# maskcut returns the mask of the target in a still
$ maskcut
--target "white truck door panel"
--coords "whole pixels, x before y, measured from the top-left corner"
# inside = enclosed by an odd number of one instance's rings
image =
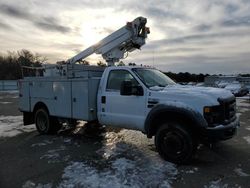
[[[88,82],[86,81],[75,81],[73,82],[72,83],[72,117],[78,119],[88,119]]]
[[[34,79],[32,82],[31,80],[29,86],[30,90],[30,102],[31,110],[33,111],[35,105],[39,102],[40,102],[44,103],[47,107],[49,111],[50,115],[54,116],[55,114],[55,107],[54,98],[53,85],[53,81],[51,80],[44,80]]]
[[[30,95],[32,98],[49,99],[53,99],[53,81],[33,81],[31,82],[30,83]]]
[[[90,79],[80,80],[76,80],[72,82],[72,118],[85,120],[86,121],[92,121],[97,119],[97,104],[96,100],[97,96],[97,92],[99,84],[100,79],[98,78],[88,78]]]
[[[54,113],[53,115],[60,117],[66,117],[71,118],[71,82],[69,81],[56,81],[54,82],[53,83],[53,89],[54,97],[53,95],[54,105]]]
[[[29,82],[27,81],[21,81],[23,82],[19,82],[19,90],[20,88],[19,94],[20,98],[19,99],[19,106],[21,111],[25,111],[27,112],[31,111],[30,106],[30,93]]]
[[[121,97],[120,92],[107,92],[106,95],[106,105],[105,109],[106,111],[106,116],[109,123],[115,126],[132,129],[135,129],[142,130],[144,124],[145,116],[145,98],[142,96],[122,96]]]

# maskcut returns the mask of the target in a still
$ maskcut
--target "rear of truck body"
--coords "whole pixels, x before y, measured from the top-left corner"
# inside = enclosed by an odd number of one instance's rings
[[[19,81],[19,107],[20,111],[24,113],[24,125],[29,124],[34,122],[34,114],[36,110],[39,106],[43,105],[48,111],[50,116],[54,116],[60,118],[75,119],[88,121],[92,121],[97,120],[97,94],[100,80],[102,75],[103,69],[98,67],[97,70],[78,70],[76,75],[74,77],[68,77],[70,78],[64,76],[60,77],[26,77]]]

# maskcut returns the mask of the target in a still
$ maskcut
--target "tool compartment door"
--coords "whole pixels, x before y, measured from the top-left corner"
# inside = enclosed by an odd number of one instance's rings
[[[72,81],[72,118],[77,119],[88,120],[88,105],[89,107],[88,100],[88,81],[86,80],[76,80]]]
[[[19,109],[22,111],[29,112],[31,111],[30,104],[30,89],[29,82],[27,81],[20,81],[19,84]]]
[[[64,117],[71,118],[71,82],[69,81],[54,81],[53,84],[53,91],[54,95],[53,97],[54,103],[53,101],[54,107],[54,114],[51,114],[59,117]]]

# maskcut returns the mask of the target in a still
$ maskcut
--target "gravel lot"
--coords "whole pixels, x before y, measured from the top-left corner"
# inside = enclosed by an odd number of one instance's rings
[[[241,122],[241,126],[237,134],[233,139],[219,143],[211,148],[206,147],[201,145],[191,165],[185,166],[177,166],[171,163],[164,161],[160,158],[155,150],[153,140],[147,139],[146,136],[137,131],[109,129],[88,129],[80,125],[77,129],[73,130],[69,129],[61,131],[56,135],[39,135],[36,131],[34,125],[26,126],[22,126],[22,115],[18,110],[18,100],[17,93],[0,93],[0,187],[6,188],[11,187],[104,187],[212,187],[249,187],[250,183],[250,100],[246,97],[237,99],[238,112]]]

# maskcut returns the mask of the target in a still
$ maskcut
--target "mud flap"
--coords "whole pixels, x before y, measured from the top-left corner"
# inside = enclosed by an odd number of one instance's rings
[[[29,125],[34,123],[34,117],[32,112],[23,112],[23,124],[25,125]]]

